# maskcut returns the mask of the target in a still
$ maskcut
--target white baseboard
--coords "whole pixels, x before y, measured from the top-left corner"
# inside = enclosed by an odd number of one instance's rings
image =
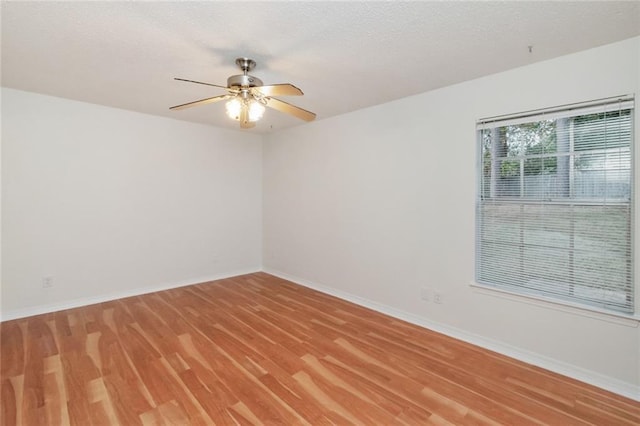
[[[339,298],[408,322],[446,335],[527,363],[595,386],[640,402],[640,387],[629,383],[625,382],[551,358],[513,346],[453,327],[373,301],[322,285],[272,269],[263,267],[264,272],[301,285]]]
[[[76,299],[69,300],[62,302],[0,312],[0,321],[5,321],[74,308],[105,302],[128,297],[137,296],[149,293],[171,289],[195,284],[238,276],[252,273],[259,272],[259,268],[255,268],[248,270],[240,270],[211,276],[192,278],[182,281],[170,282],[123,291]]]

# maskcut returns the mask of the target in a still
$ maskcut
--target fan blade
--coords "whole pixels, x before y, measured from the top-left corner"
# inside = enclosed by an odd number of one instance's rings
[[[244,129],[255,127],[255,123],[249,121],[248,106],[244,104],[241,109],[239,122],[240,120],[240,127]]]
[[[289,114],[306,121],[312,121],[316,118],[316,114],[275,98],[266,98],[266,105],[279,111]]]
[[[291,84],[286,83],[282,84],[267,85],[259,86],[252,88],[252,91],[257,91],[264,96],[302,96],[303,92],[297,87]]]
[[[174,78],[174,80],[182,81],[187,82],[205,85],[215,87],[221,88],[226,90],[229,88],[227,87],[209,83],[191,80],[179,78]]]
[[[230,95],[220,95],[218,96],[212,97],[199,100],[179,105],[173,106],[168,109],[172,110],[179,110],[195,106],[208,104],[224,100],[230,97]]]

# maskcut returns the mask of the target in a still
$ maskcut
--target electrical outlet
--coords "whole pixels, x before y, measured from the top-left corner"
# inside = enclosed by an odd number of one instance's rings
[[[42,277],[42,288],[49,288],[53,287],[54,283],[54,279],[52,276]]]
[[[435,303],[438,304],[442,304],[444,301],[444,297],[442,293],[436,292],[435,291],[433,299]]]
[[[421,288],[421,299],[428,302],[429,301],[431,301],[432,297],[432,290],[429,288]]]

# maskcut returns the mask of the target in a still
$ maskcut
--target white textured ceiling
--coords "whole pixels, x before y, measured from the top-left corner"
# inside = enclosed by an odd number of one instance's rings
[[[640,1],[565,2],[493,1],[387,2],[2,2],[2,86],[238,130],[238,124],[226,118],[222,102],[178,111],[168,111],[170,106],[224,93],[222,89],[174,81],[173,76],[224,85],[228,76],[240,73],[233,60],[243,55],[257,60],[257,67],[251,73],[267,84],[291,82],[302,89],[306,96],[280,98],[317,113],[318,120],[489,74],[640,35]],[[252,132],[265,132],[303,124],[304,122],[270,109]]]

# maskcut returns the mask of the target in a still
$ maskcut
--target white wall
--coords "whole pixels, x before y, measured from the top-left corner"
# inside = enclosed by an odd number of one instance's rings
[[[256,135],[189,123],[9,89],[2,90],[2,318],[7,319],[158,289],[261,270],[261,182],[262,138]],[[42,289],[42,279],[45,275],[54,277],[53,288]]]
[[[265,270],[481,344],[635,398],[640,400],[640,334],[637,322],[531,302],[518,297],[507,297],[471,286],[474,276],[474,216],[476,188],[476,145],[475,122],[479,118],[638,92],[640,87],[639,59],[640,37],[626,41],[464,83],[269,135],[264,148],[263,179],[263,261]],[[442,292],[445,303],[437,304],[419,299],[422,286]],[[640,141],[640,130],[636,125],[636,142]]]

